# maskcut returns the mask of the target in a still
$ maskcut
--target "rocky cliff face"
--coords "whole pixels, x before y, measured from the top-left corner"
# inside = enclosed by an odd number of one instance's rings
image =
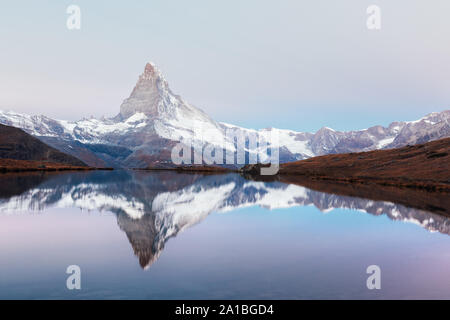
[[[439,113],[432,113],[419,120],[405,123],[399,125],[400,129],[398,135],[394,139],[386,148],[395,148],[407,145],[412,145],[420,143],[423,143],[439,139],[445,137],[450,137],[450,110]]]
[[[315,133],[301,132],[273,128],[258,130],[246,129],[229,124],[216,122],[201,110],[191,105],[170,90],[168,83],[162,74],[154,64],[148,62],[129,97],[123,101],[117,116],[109,119],[84,119],[77,121],[54,120],[44,116],[32,116],[10,112],[0,111],[0,123],[20,128],[57,149],[79,158],[88,164],[97,166],[101,165],[119,167],[145,167],[150,165],[169,166],[173,165],[170,158],[172,147],[180,141],[197,148],[208,145],[223,147],[225,151],[236,152],[236,143],[227,136],[227,132],[246,135],[256,135],[262,141],[270,141],[271,135],[275,133],[280,139],[274,146],[279,147],[281,163],[327,154],[366,151],[403,146],[409,144],[421,143],[450,136],[449,120],[450,110],[431,114],[419,120],[411,122],[395,122],[387,127],[375,126],[365,130],[340,132],[324,127]],[[264,158],[263,151],[257,147],[248,146],[244,149],[247,155],[254,154]]]
[[[174,118],[176,115],[177,109],[185,109],[186,107],[184,101],[178,96],[172,93],[166,80],[162,74],[153,63],[147,63],[143,72],[140,76],[136,84],[129,97],[125,99],[120,107],[120,112],[116,118],[119,121],[123,121],[136,114],[142,113],[150,119]]]

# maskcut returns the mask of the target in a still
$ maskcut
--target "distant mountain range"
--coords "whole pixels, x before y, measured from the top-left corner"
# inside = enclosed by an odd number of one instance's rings
[[[203,136],[203,141],[214,146],[224,146],[225,150],[236,151],[236,145],[226,134],[227,130],[238,133],[255,134],[263,140],[269,141],[272,132],[276,132],[279,137],[280,162],[288,162],[326,154],[355,152],[397,147],[426,142],[450,136],[450,110],[430,114],[416,121],[406,122],[393,122],[388,127],[376,126],[364,130],[341,132],[325,127],[315,133],[301,132],[273,128],[257,130],[248,129],[224,123],[216,122],[201,110],[189,104],[171,91],[167,82],[160,71],[152,63],[148,63],[140,77],[129,98],[125,99],[120,107],[120,111],[115,117],[106,119],[86,119],[75,121],[55,120],[42,115],[33,116],[12,112],[0,111],[0,123],[20,128],[56,149],[73,156],[92,166],[134,167],[139,168],[151,166],[171,166],[171,149],[179,142],[191,142],[194,146],[202,143],[195,137],[200,131],[208,133]],[[262,154],[260,149],[246,146],[246,153]]]

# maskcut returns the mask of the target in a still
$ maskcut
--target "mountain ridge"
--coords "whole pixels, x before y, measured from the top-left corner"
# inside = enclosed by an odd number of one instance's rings
[[[179,142],[191,145],[195,148],[203,147],[204,143],[236,153],[237,144],[227,136],[228,132],[245,135],[254,134],[262,140],[270,142],[271,133],[275,132],[279,137],[279,143],[272,145],[280,149],[280,162],[289,162],[327,154],[367,151],[386,148],[393,148],[406,145],[426,142],[450,136],[450,110],[432,113],[416,121],[391,123],[388,127],[376,126],[362,130],[343,132],[324,127],[314,133],[272,128],[255,130],[215,121],[203,111],[183,100],[180,96],[173,93],[162,73],[153,63],[147,63],[129,97],[121,104],[119,113],[114,117],[106,119],[84,119],[77,121],[56,120],[43,116],[33,116],[12,112],[0,111],[0,123],[20,128],[44,142],[57,149],[70,154],[93,166],[133,167],[140,168],[151,166],[173,166],[171,159],[171,150]],[[253,153],[264,158],[262,149],[245,146],[245,152],[249,154]]]
[[[85,210],[95,210],[114,213],[117,217],[117,225],[125,232],[142,267],[147,268],[159,257],[169,239],[207,218],[213,212],[225,213],[242,208],[258,206],[269,210],[314,205],[322,212],[328,214],[334,209],[344,208],[366,212],[376,216],[385,215],[393,220],[414,223],[430,231],[450,235],[449,212],[449,198],[442,193],[430,193],[425,191],[386,187],[386,191],[377,194],[375,198],[361,198],[360,187],[345,186],[346,189],[334,189],[335,184],[327,182],[319,186],[313,180],[308,180],[306,185],[287,184],[279,181],[266,182],[247,180],[238,174],[228,174],[216,176],[185,174],[179,174],[172,171],[146,172],[123,170],[108,172],[99,171],[39,176],[27,175],[16,181],[17,177],[9,178],[4,176],[0,178],[9,181],[7,197],[0,194],[0,214],[22,214],[29,211],[39,211],[44,215],[52,207],[58,208],[75,207]],[[20,186],[20,190],[10,195],[10,190],[14,190],[14,184]],[[373,188],[366,186],[366,191],[369,196],[373,195]],[[327,193],[330,189],[343,195]],[[395,199],[402,199],[399,205]],[[378,192],[385,188],[376,188]]]

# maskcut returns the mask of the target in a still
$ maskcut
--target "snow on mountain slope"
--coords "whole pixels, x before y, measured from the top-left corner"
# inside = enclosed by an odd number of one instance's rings
[[[306,158],[314,156],[314,154],[310,147],[309,140],[314,134],[308,133],[296,132],[291,130],[271,128],[268,128],[259,130],[249,129],[245,128],[222,122],[221,125],[227,130],[231,130],[236,131],[248,136],[254,133],[257,137],[261,137],[261,141],[266,141],[270,143],[272,140],[271,135],[274,131],[277,137],[278,135],[278,141],[275,140],[273,146],[280,148],[280,149],[284,147],[291,154],[296,156],[296,158]]]
[[[54,120],[44,116],[31,116],[10,111],[0,111],[0,123],[20,128],[30,134],[35,136],[54,137],[77,140],[83,143],[108,143],[107,135],[113,134],[122,135],[128,134],[133,131],[146,125],[146,121],[147,117],[142,113],[137,113],[125,121],[119,122],[115,122],[109,119],[84,119],[77,121]]]
[[[279,137],[278,142],[274,142],[274,147],[279,147],[280,162],[294,161],[324,154],[366,151],[383,148],[399,147],[408,144],[419,143],[450,136],[450,110],[431,114],[419,120],[410,122],[395,122],[387,127],[375,126],[364,130],[345,132],[341,132],[325,127],[313,133],[271,128],[258,130],[248,129],[224,123],[219,123],[210,118],[205,112],[189,104],[171,91],[167,82],[159,69],[152,63],[148,63],[145,67],[129,97],[123,101],[118,115],[108,119],[84,119],[76,121],[55,120],[42,115],[32,116],[9,111],[0,111],[0,123],[20,128],[55,147],[76,157],[91,165],[98,165],[98,159],[91,159],[94,153],[103,161],[110,165],[131,166],[143,167],[157,163],[171,163],[170,150],[178,141],[197,148],[208,145],[219,146],[236,153],[236,143],[230,139],[230,134],[254,135],[258,141],[271,142],[272,133]],[[126,148],[129,152],[117,154],[105,154],[97,148],[90,148],[89,145],[102,145]],[[249,155],[257,155],[260,161],[266,159],[265,149],[260,146],[247,145],[244,149]],[[75,146],[74,141],[85,145]]]
[[[144,72],[140,77],[129,98],[124,101],[120,108],[120,114],[115,118],[126,121],[137,112],[141,112],[149,117],[153,123],[156,133],[161,137],[170,140],[177,141],[181,141],[189,137],[193,138],[195,132],[201,129],[208,133],[208,142],[220,145],[224,133],[221,127],[205,113],[201,110],[186,103],[180,96],[173,94],[169,87],[167,82],[161,73],[153,63],[148,63],[145,68]]]
[[[403,146],[409,144],[416,144],[423,143],[450,136],[450,109],[439,113],[435,112],[415,121],[405,122],[399,131],[393,142],[386,146],[389,148],[394,148]]]

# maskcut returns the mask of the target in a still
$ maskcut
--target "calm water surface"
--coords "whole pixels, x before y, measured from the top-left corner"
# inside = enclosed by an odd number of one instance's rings
[[[173,172],[148,172],[114,171],[81,173],[4,175],[0,179],[0,298],[5,299],[100,299],[104,298],[121,299],[313,299],[450,298],[450,218],[393,203],[341,196],[311,190],[300,186],[271,182],[249,181],[235,174],[219,175],[178,174]],[[66,285],[66,267],[77,264],[81,269],[81,290],[67,290]],[[368,290],[366,269],[370,264],[381,267],[381,290]]]

